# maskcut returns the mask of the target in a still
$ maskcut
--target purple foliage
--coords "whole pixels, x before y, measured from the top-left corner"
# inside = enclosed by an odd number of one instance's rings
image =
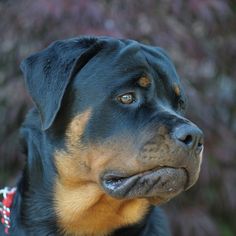
[[[37,1],[23,0],[0,1],[0,12],[1,18],[0,33],[0,142],[0,185],[13,183],[19,170],[22,166],[24,161],[18,147],[18,129],[30,104],[30,100],[24,88],[22,76],[19,70],[19,64],[21,60],[30,54],[47,46],[51,41],[83,34],[106,35],[136,39],[145,43],[155,44],[165,48],[173,59],[181,76],[189,98],[189,105],[188,116],[203,128],[205,135],[206,148],[201,175],[198,184],[186,193],[179,197],[166,207],[171,220],[174,235],[189,236],[215,236],[219,235],[232,236],[236,234],[236,226],[234,222],[236,215],[236,157],[236,108],[235,104],[236,98],[236,2],[227,0],[177,0],[173,1],[135,0],[124,0],[120,1],[110,0],[97,1],[93,0],[45,0]]]

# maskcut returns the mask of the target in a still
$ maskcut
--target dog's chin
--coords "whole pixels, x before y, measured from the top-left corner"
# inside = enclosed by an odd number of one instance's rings
[[[187,188],[188,184],[188,176],[187,171],[183,168],[161,167],[150,170],[132,175],[123,175],[119,173],[115,173],[114,171],[106,172],[101,178],[101,184],[106,193],[111,196],[120,199],[125,199],[144,198],[148,199],[151,204],[160,204],[165,202],[169,200]]]

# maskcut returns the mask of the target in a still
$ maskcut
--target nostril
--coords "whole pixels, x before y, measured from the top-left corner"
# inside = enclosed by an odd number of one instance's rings
[[[189,146],[190,145],[191,145],[193,141],[193,137],[190,135],[186,135],[186,136],[179,139],[180,141],[184,143],[184,144]]]
[[[201,151],[203,148],[203,138],[199,138],[201,139],[199,140],[197,145],[197,149]]]
[[[201,148],[203,147],[203,144],[202,143],[198,143],[198,146],[196,147]]]
[[[182,125],[178,127],[174,130],[173,135],[172,137],[182,146],[188,149],[189,150],[195,150],[196,152],[200,152],[203,148],[203,136],[202,132],[199,128],[192,125],[191,125],[185,124],[187,125]]]

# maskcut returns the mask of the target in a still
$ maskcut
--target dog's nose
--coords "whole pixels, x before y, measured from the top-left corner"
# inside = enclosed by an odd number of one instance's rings
[[[202,151],[203,147],[203,132],[196,126],[188,124],[184,124],[184,125],[179,126],[174,130],[173,134],[173,138],[181,145],[186,149],[190,151],[194,151],[198,153],[199,153]]]

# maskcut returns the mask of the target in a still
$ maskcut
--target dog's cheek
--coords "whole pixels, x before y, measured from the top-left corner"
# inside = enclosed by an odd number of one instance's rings
[[[73,118],[66,131],[66,148],[62,150],[56,150],[54,155],[58,176],[60,180],[71,185],[76,184],[81,181],[93,181],[99,183],[100,174],[107,169],[123,170],[125,165],[130,170],[139,168],[135,159],[137,155],[132,138],[128,134],[124,136],[110,138],[106,140],[100,140],[102,141],[93,143],[89,142],[84,142],[83,137],[88,124],[90,121],[92,110],[88,110]]]
[[[82,161],[78,161],[78,156],[69,156],[64,153],[57,153],[57,167],[59,175],[56,181],[54,192],[55,196],[54,198],[55,210],[58,220],[58,224],[61,230],[68,234],[75,234],[79,231],[83,235],[106,235],[120,227],[139,222],[145,215],[149,209],[149,205],[148,201],[144,199],[120,200],[115,199],[107,195],[99,186],[98,181],[94,181],[99,174],[107,166],[109,161],[111,160],[109,155],[101,156],[100,161],[95,159],[95,155],[98,154],[97,149],[92,151],[94,151],[94,158],[90,157],[89,164]],[[115,161],[113,164],[116,165]]]
[[[81,143],[81,138],[83,134],[90,117],[91,111],[92,110],[88,110],[74,117],[68,126],[65,136],[66,136],[66,148],[62,150],[56,150],[54,154],[55,161],[58,174],[58,178],[62,181],[67,182],[71,184],[76,183],[81,179],[85,179],[85,175],[83,178],[84,173],[89,174],[90,168],[86,159],[81,159],[83,147]]]

